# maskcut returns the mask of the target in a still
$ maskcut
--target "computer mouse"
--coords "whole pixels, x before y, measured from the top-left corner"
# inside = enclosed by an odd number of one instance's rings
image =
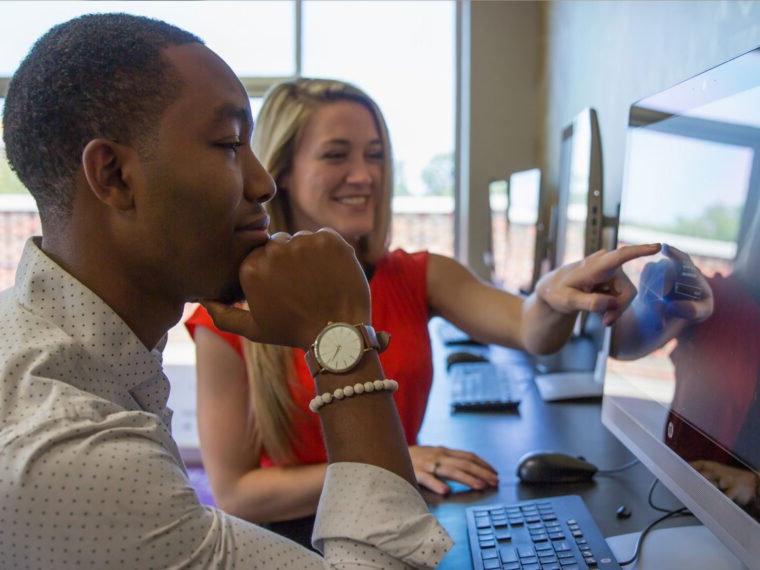
[[[485,356],[469,352],[461,351],[457,351],[449,354],[446,358],[446,367],[447,371],[454,365],[460,363],[487,362],[490,360]]]
[[[525,455],[520,459],[517,469],[517,476],[524,483],[572,483],[589,481],[598,470],[596,466],[580,458],[563,453],[555,452],[533,452]]]

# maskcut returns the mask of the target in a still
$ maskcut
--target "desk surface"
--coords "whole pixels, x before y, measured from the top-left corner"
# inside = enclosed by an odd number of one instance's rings
[[[602,469],[611,469],[629,462],[634,456],[601,424],[601,406],[599,400],[547,403],[542,401],[532,381],[526,384],[518,413],[451,413],[443,349],[434,337],[434,367],[436,371],[426,415],[419,437],[420,445],[440,445],[475,452],[493,465],[501,475],[499,489],[483,492],[461,492],[442,498],[430,493],[424,493],[431,509],[457,543],[441,564],[440,569],[463,569],[471,567],[464,510],[471,505],[507,502],[575,493],[583,498],[605,537],[639,531],[660,514],[647,505],[647,496],[654,478],[648,470],[640,464],[617,474],[605,476],[598,475],[589,483],[554,485],[528,485],[520,483],[515,474],[517,462],[523,454],[538,450],[559,451],[582,456]],[[524,354],[504,349],[491,349],[500,351],[497,357],[510,360],[516,366],[530,366]],[[668,491],[659,485],[655,501],[664,507],[680,506]],[[620,505],[626,505],[633,515],[627,519],[618,519],[615,512]]]

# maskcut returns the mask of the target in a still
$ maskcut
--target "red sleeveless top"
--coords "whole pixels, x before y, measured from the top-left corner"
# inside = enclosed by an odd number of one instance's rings
[[[427,251],[410,254],[401,249],[389,253],[380,260],[370,281],[373,325],[376,330],[390,332],[392,339],[390,345],[380,356],[386,377],[396,379],[400,385],[394,396],[408,444],[414,446],[423,419],[432,381],[432,358],[428,328],[429,312],[427,296]],[[303,351],[294,348],[293,357],[298,380],[290,391],[296,406],[302,411],[293,418],[293,451],[300,464],[323,463],[327,461],[319,418],[307,408],[315,393],[314,382],[305,364]],[[242,358],[242,340],[239,336],[218,330],[205,310],[201,305],[185,323],[192,337],[197,326],[206,327],[230,344]],[[260,463],[262,467],[270,467],[273,463],[264,450]]]

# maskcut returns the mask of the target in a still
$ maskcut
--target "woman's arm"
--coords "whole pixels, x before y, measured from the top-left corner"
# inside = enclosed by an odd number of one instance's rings
[[[226,512],[247,520],[260,523],[292,519],[314,514],[318,503],[324,480],[326,464],[286,467],[259,468],[259,458],[254,455],[251,439],[247,429],[249,404],[248,387],[244,362],[230,345],[205,327],[198,326],[195,336],[197,357],[198,423],[203,461],[217,504]]]
[[[539,282],[534,293],[525,299],[494,287],[480,280],[455,260],[435,254],[429,255],[428,276],[428,297],[431,310],[449,320],[480,342],[515,347],[534,353],[550,353],[560,349],[570,336],[578,311],[582,310],[603,313],[605,326],[617,319],[636,294],[635,288],[620,269],[624,263],[641,256],[655,254],[659,249],[659,244],[640,246],[628,246],[609,252],[600,251],[578,262],[561,267],[544,276]]]

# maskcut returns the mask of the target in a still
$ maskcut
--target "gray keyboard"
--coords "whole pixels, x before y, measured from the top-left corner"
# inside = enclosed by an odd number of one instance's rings
[[[521,397],[520,390],[512,371],[509,367],[491,362],[463,362],[452,365],[448,373],[450,382],[451,406],[454,411],[513,411],[518,407]]]

